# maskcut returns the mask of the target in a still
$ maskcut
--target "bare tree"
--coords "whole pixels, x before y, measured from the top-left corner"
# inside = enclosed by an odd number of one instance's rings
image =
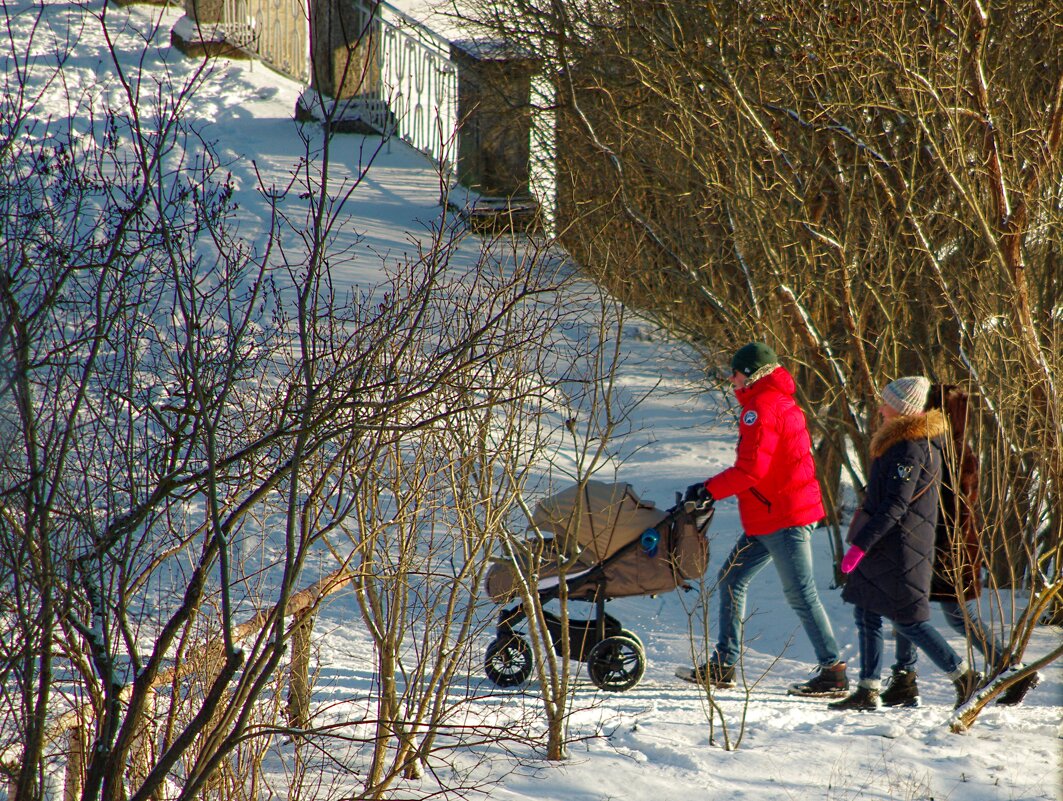
[[[556,420],[554,429],[544,432],[553,455],[544,452],[539,460],[550,465],[545,482],[510,479],[517,490],[516,503],[523,515],[524,526],[514,524],[507,528],[503,546],[513,570],[523,612],[528,622],[528,637],[547,729],[546,759],[566,760],[570,742],[569,719],[576,707],[577,683],[573,663],[586,663],[589,671],[594,651],[589,642],[598,638],[582,635],[587,627],[598,624],[597,604],[606,596],[589,598],[596,608],[594,617],[580,617],[568,592],[571,570],[586,570],[586,564],[577,562],[576,531],[591,511],[584,508],[584,488],[591,479],[614,481],[622,464],[616,446],[629,433],[631,413],[643,399],[622,393],[617,386],[618,371],[625,360],[622,344],[626,314],[623,308],[596,289],[583,299],[578,314],[581,325],[573,330],[563,351],[561,377],[534,417]],[[577,487],[577,501],[566,521],[555,521],[565,529],[564,534],[536,531],[531,496],[557,491],[559,483]],[[557,612],[544,608],[555,599],[553,594],[540,592],[540,580],[556,581]],[[608,587],[600,587],[598,593],[608,594]]]
[[[23,799],[44,797],[58,761],[67,765],[66,792],[78,798],[255,797],[265,753],[291,745],[296,749],[295,796],[317,736],[303,678],[280,726],[282,671],[309,662],[305,642],[317,603],[340,587],[355,587],[383,665],[366,797],[381,796],[393,780],[439,764],[446,749],[488,734],[449,729],[451,681],[468,664],[478,628],[477,585],[501,518],[512,504],[513,459],[535,455],[517,421],[547,393],[544,359],[563,315],[555,293],[564,277],[550,251],[489,242],[462,270],[454,258],[463,236],[444,211],[414,257],[389,267],[376,286],[356,290],[338,285],[332,272],[355,254],[340,236],[350,220],[344,209],[373,159],[344,184],[333,181],[330,125],[308,127],[306,158],[287,184],[258,186],[272,204],[263,236],[251,244],[234,233],[234,183],[212,150],[182,118],[206,73],[206,63],[183,84],[143,55],[132,63],[122,56],[125,35],[150,40],[157,30],[139,15],[109,10],[86,16],[85,36],[101,37],[111,92],[101,96],[96,82],[69,99],[88,130],[47,119],[41,98],[63,78],[73,42],[62,43],[51,63],[14,45],[46,36],[47,24],[5,9],[7,81],[0,103],[0,202],[5,226],[0,294],[0,438],[0,573],[4,601],[0,746],[20,754],[15,791]]]
[[[544,446],[525,423],[554,380],[545,367],[554,358],[548,344],[564,317],[556,261],[522,248],[509,251],[509,258],[498,261],[499,248],[491,248],[471,270],[440,262],[431,268],[438,282],[419,322],[403,329],[404,347],[391,350],[401,358],[391,366],[399,378],[387,390],[411,401],[385,424],[362,429],[348,444],[359,456],[348,475],[352,513],[331,542],[333,552],[355,576],[354,586],[364,623],[371,636],[379,688],[372,714],[374,733],[364,743],[372,751],[364,784],[366,797],[378,797],[397,779],[419,776],[425,767],[444,759],[442,742],[459,743],[488,736],[474,726],[463,732],[447,723],[463,700],[454,698],[453,678],[482,657],[475,649],[484,621],[480,579],[513,507],[516,489],[510,481],[515,472],[526,471]]]

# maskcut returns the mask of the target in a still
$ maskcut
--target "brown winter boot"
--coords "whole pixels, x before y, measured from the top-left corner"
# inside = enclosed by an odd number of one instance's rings
[[[978,688],[982,681],[982,674],[969,667],[963,674],[953,679],[957,694],[957,700],[954,708],[960,707],[970,699]]]
[[[808,681],[791,685],[787,694],[808,697],[844,697],[848,690],[849,684],[846,674],[846,663],[839,662],[832,666],[820,668],[819,673]]]
[[[709,662],[693,668],[678,668],[675,672],[676,676],[692,683],[708,685],[715,688],[724,689],[735,687],[735,667],[722,665],[710,660]]]
[[[1040,680],[1040,675],[1034,672],[1021,679],[1006,690],[1004,692],[997,701],[997,704],[1005,706],[1012,706],[1021,704],[1028,692],[1037,686]]]
[[[881,705],[879,689],[858,685],[855,691],[850,695],[842,700],[830,703],[828,707],[832,709],[848,711],[852,710],[859,711],[870,711],[879,709]]]
[[[920,703],[920,698],[915,671],[899,670],[895,669],[886,687],[880,695],[883,705],[889,707],[918,707]]]

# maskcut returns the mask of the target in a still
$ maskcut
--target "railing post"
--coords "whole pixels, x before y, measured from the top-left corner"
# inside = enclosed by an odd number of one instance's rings
[[[363,121],[369,117],[360,107],[380,105],[379,27],[375,14],[377,3],[372,0],[309,0],[310,32],[310,87],[297,102],[296,119],[331,119],[334,130],[367,133],[376,132]]]
[[[86,757],[87,735],[84,725],[78,720],[67,731],[67,760],[65,770],[63,794],[64,801],[76,801],[80,798],[83,787]]]
[[[311,87],[299,100],[296,110],[297,119],[327,121],[332,131],[397,136],[449,170],[449,146],[456,126],[456,68],[450,58],[450,41],[421,22],[389,4],[375,0],[310,0],[312,71]]]
[[[0,769],[6,775],[7,793],[8,801],[18,801],[18,787],[20,775],[20,762],[9,761],[6,754],[4,760],[0,765]]]
[[[289,671],[289,690],[287,702],[287,713],[289,724],[294,729],[307,729],[310,723],[310,681],[309,676],[311,656],[311,644],[315,612],[311,609],[298,615],[293,622],[293,628],[291,638],[291,651]]]
[[[171,29],[171,44],[186,55],[191,57],[216,56],[234,59],[245,59],[250,57],[244,52],[227,41],[223,26],[227,23],[236,21],[227,19],[227,7],[226,0],[184,0],[183,4],[185,13]]]
[[[130,747],[129,786],[138,790],[146,780],[155,761],[156,705],[156,695],[152,690],[145,699],[144,706]],[[159,797],[157,792],[154,797]]]
[[[287,716],[290,727],[294,730],[292,740],[295,747],[295,761],[289,793],[289,801],[298,801],[301,795],[302,778],[307,768],[304,758],[305,741],[301,735],[310,725],[310,678],[311,644],[314,620],[315,608],[311,607],[294,614],[290,639],[290,656],[287,705]]]

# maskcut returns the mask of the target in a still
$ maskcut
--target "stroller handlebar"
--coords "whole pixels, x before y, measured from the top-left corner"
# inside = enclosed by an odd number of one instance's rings
[[[706,512],[713,508],[715,502],[711,499],[699,502],[693,501],[683,502],[684,511],[690,514],[696,514]]]
[[[706,513],[713,508],[715,501],[711,498],[700,501],[683,501],[683,493],[676,491],[676,503],[673,510],[681,507],[686,513],[694,515]]]

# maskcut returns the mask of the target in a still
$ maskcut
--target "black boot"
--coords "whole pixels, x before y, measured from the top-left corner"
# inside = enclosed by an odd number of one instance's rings
[[[675,675],[683,680],[698,684],[706,684],[715,688],[724,689],[735,687],[735,670],[734,666],[721,665],[713,661],[708,662],[693,668],[680,668],[675,671]]]
[[[1007,706],[1012,706],[1021,704],[1028,692],[1038,685],[1041,676],[1035,672],[1023,678],[1004,691],[998,699],[996,704]]]
[[[966,672],[953,680],[954,685],[957,693],[957,701],[954,708],[960,707],[970,699],[978,688],[982,681],[982,674],[969,667]]]
[[[879,690],[858,685],[854,693],[841,700],[827,704],[830,709],[840,710],[872,711],[880,708],[881,704]]]
[[[895,669],[885,689],[881,692],[880,697],[883,705],[889,707],[916,707],[920,705],[920,700],[915,671],[897,670]]]

